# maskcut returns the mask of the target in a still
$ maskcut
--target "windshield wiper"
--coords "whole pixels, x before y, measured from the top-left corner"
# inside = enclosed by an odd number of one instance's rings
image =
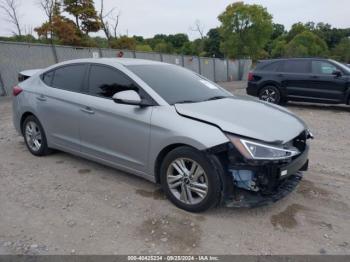
[[[191,103],[195,103],[199,101],[187,100],[182,100],[184,101],[180,101],[173,103],[176,104],[180,104]]]
[[[228,97],[226,96],[215,96],[213,97],[212,97],[208,99],[204,100],[206,101],[209,101],[223,99]]]

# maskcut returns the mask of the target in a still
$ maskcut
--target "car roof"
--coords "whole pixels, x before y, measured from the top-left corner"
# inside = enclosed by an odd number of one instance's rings
[[[279,61],[296,60],[328,60],[330,59],[319,57],[310,57],[306,58],[284,58],[270,59],[260,60],[257,62],[262,63],[275,62]]]
[[[56,64],[55,65],[55,66],[60,65],[65,65],[79,63],[98,63],[102,64],[111,65],[120,64],[125,66],[138,65],[165,65],[167,64],[161,62],[148,60],[141,59],[127,58],[85,58],[83,59],[79,59],[69,60]]]

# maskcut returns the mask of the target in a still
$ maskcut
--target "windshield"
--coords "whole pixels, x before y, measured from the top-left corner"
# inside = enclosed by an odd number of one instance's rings
[[[159,64],[157,65],[135,65],[127,66],[130,70],[138,76],[145,82],[166,101],[170,104],[183,103],[191,103],[224,98],[232,95],[213,82],[209,81],[194,73],[186,69],[173,65],[166,65]]]
[[[332,60],[331,61],[337,65],[339,67],[345,72],[347,73],[345,74],[350,74],[350,68],[349,68],[343,64],[338,62],[339,61]]]

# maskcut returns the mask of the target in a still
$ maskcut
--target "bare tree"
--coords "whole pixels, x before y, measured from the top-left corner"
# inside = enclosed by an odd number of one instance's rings
[[[112,12],[110,15],[111,22],[112,20],[113,22],[111,26],[113,30],[113,34],[114,38],[117,38],[117,30],[119,23],[119,21],[121,14],[120,10],[118,13],[116,13]]]
[[[104,14],[104,0],[101,0],[101,4],[100,15],[99,14],[101,23],[102,30],[103,30],[105,34],[107,39],[110,40],[111,36],[110,27],[109,29],[109,24],[106,18],[107,15]]]
[[[194,32],[198,32],[200,35],[201,39],[204,39],[205,36],[204,31],[204,27],[201,23],[201,21],[197,19],[194,24],[194,25],[190,27],[190,30]]]
[[[108,40],[111,40],[112,37],[116,38],[117,36],[117,30],[121,13],[120,12],[116,13],[115,11],[115,7],[110,10],[105,14],[104,11],[104,0],[101,0],[100,18],[101,22],[102,28]]]
[[[40,4],[40,7],[44,10],[45,14],[46,15],[49,22],[52,21],[53,13],[56,0],[41,0],[39,4]]]
[[[0,9],[2,9],[6,15],[7,16],[7,20],[14,25],[15,25],[16,29],[16,31],[13,31],[14,34],[20,36],[22,36],[21,26],[20,24],[18,10],[19,4],[19,0],[0,0]]]
[[[33,35],[33,27],[30,25],[25,25],[24,28],[24,34],[27,35]]]
[[[49,23],[50,27],[52,27],[53,17],[54,13],[54,9],[56,2],[56,0],[40,0],[39,5],[40,3],[40,6],[43,10],[44,11]],[[52,39],[53,35],[53,33],[51,29],[50,31],[50,39]]]

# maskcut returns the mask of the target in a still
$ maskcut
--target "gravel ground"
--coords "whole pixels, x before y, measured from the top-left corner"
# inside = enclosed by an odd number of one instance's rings
[[[310,159],[310,168],[298,189],[285,199],[271,206],[253,209],[239,209],[217,208],[201,214],[191,214],[178,209],[166,200],[158,186],[137,177],[67,154],[59,152],[47,157],[39,158],[33,156],[27,151],[22,138],[16,134],[11,122],[11,101],[7,98],[0,101],[0,254],[180,254],[328,254],[350,254],[350,211],[349,207],[350,193],[350,107],[300,104],[288,104],[288,108],[303,118],[311,128],[316,138],[312,143]],[[238,94],[244,94],[243,83],[224,83],[223,87]]]

